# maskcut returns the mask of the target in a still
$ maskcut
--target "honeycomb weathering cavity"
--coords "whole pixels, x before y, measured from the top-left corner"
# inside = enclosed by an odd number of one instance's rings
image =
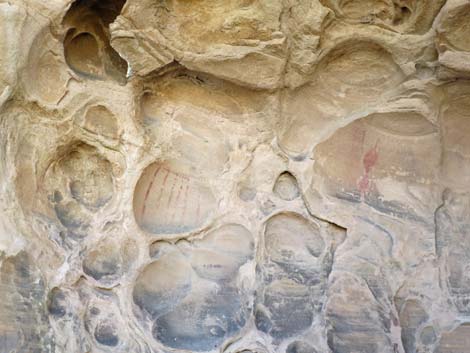
[[[109,30],[107,26],[112,19],[116,17],[123,5],[122,1],[111,1],[109,0],[97,2],[92,0],[79,0],[72,4],[63,21],[64,27],[68,29],[64,42],[64,54],[66,61],[70,68],[80,75],[96,79],[112,78],[122,83],[125,81],[126,69],[126,63],[111,46],[109,42]]]
[[[146,231],[154,234],[177,233],[184,233],[201,227],[216,207],[216,200],[209,186],[205,185],[204,182],[188,174],[178,171],[179,162],[157,163],[150,164],[144,171],[136,186],[134,197],[134,213],[138,224]]]
[[[229,224],[208,233],[205,238],[192,244],[179,241],[176,245],[162,244],[154,244],[159,249],[154,253],[155,261],[150,263],[138,277],[133,293],[134,302],[139,308],[147,313],[153,322],[152,335],[166,346],[179,349],[189,349],[197,351],[209,351],[220,345],[223,341],[237,334],[247,321],[249,298],[241,284],[236,280],[240,278],[241,267],[253,258],[253,237],[246,228],[240,225]]]
[[[156,352],[283,353],[470,353],[470,41],[470,3],[463,0],[0,0],[0,319],[0,353],[152,353]]]

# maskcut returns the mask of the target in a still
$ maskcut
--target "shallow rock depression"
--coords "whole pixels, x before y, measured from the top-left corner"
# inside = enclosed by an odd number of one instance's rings
[[[202,352],[239,353],[470,353],[470,1],[459,0],[0,0],[0,353],[159,353]]]

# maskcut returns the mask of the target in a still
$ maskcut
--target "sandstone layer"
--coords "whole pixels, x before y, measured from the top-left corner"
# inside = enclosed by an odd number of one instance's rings
[[[470,1],[463,0],[0,0],[0,353],[189,352],[258,353],[470,353]]]

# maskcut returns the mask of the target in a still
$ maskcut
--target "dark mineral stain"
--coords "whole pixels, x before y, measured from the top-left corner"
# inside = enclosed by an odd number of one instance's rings
[[[269,317],[267,310],[259,305],[258,306],[255,313],[255,322],[257,329],[263,332],[268,333],[269,333],[272,327],[272,323]]]
[[[422,324],[427,321],[429,317],[420,302],[416,300],[407,300],[401,309],[400,314],[400,324],[402,328],[401,335],[402,340],[404,349],[406,353],[412,353],[416,351],[416,338],[417,330],[420,326]]]
[[[317,352],[309,343],[302,341],[294,341],[288,345],[287,350],[286,348],[286,353],[317,353]]]
[[[359,192],[337,192],[335,195],[335,197],[341,200],[347,201],[353,203],[360,203],[361,201],[361,196]]]
[[[108,260],[110,261],[105,261],[101,262],[98,267],[96,264],[90,264],[86,262],[83,265],[83,269],[86,274],[92,277],[97,280],[101,280],[103,277],[110,276],[116,274],[119,270],[119,265],[112,259]]]
[[[384,200],[374,193],[370,193],[365,196],[365,203],[370,206],[374,208],[378,211],[395,217],[401,218],[412,221],[422,222],[426,222],[423,218],[418,216],[411,208],[398,202],[394,201],[390,201]]]
[[[182,349],[196,351],[208,351],[221,345],[227,337],[229,337],[240,330],[245,324],[245,314],[238,297],[233,289],[229,288],[223,288],[216,294],[202,303],[195,301],[189,301],[176,307],[173,311],[159,317],[155,322],[153,329],[153,336],[166,346],[177,349]]]
[[[48,310],[50,314],[56,317],[63,317],[66,313],[66,306],[65,299],[66,299],[65,295],[62,290],[58,288],[53,288],[49,294],[48,299]]]
[[[310,327],[313,321],[313,309],[306,298],[283,298],[279,297],[273,300],[276,300],[274,304],[279,305],[279,311],[274,311],[275,307],[273,306],[271,311],[274,324],[270,332],[273,337],[283,339],[303,331]]]
[[[5,259],[0,266],[0,329],[0,352],[50,353],[54,351],[54,342],[50,332],[49,321],[47,317],[47,305],[48,299],[45,289],[45,285],[40,272],[32,258],[27,252],[23,251],[14,256]]]
[[[437,339],[437,337],[434,328],[431,326],[426,326],[422,331],[420,337],[422,343],[426,345],[430,345],[435,343]]]
[[[97,342],[103,345],[108,346],[114,347],[115,345],[116,347],[119,342],[119,338],[117,334],[116,329],[111,323],[102,323],[96,327],[94,334],[94,336]]]

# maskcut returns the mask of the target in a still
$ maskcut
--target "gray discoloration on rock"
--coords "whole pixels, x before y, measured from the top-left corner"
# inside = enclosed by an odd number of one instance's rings
[[[258,329],[269,334],[278,340],[301,334],[310,328],[316,315],[319,315],[322,308],[321,298],[324,297],[334,249],[334,232],[331,225],[311,221],[296,213],[281,213],[270,218],[266,223],[264,230],[263,242],[264,246],[261,255],[261,262],[258,266],[258,277],[263,284],[258,293],[255,314],[255,322]]]
[[[470,248],[469,237],[468,237],[470,229],[468,220],[470,215],[470,194],[464,193],[454,192],[449,189],[445,191],[443,198],[443,205],[436,211],[436,250],[442,264],[442,271],[443,279],[447,286],[450,296],[458,311],[465,314],[470,313],[470,286],[466,280],[467,276],[467,270],[470,263],[468,256],[468,252]]]
[[[0,305],[0,352],[5,353],[18,351],[27,352],[54,352],[54,341],[51,333],[46,309],[44,305],[46,301],[46,293],[45,284],[41,274],[31,258],[26,252],[20,252],[19,254],[6,260],[1,264],[0,273],[0,290],[2,301]]]
[[[228,224],[210,232],[202,239],[193,243],[180,243],[173,246],[165,243],[158,247],[155,261],[146,266],[138,278],[133,293],[134,303],[153,320],[152,334],[154,338],[169,347],[179,349],[190,349],[198,351],[209,351],[218,347],[227,339],[240,331],[247,321],[249,310],[246,303],[249,299],[243,289],[237,283],[237,278],[242,266],[253,258],[253,241],[252,236],[245,227],[235,224]]]

